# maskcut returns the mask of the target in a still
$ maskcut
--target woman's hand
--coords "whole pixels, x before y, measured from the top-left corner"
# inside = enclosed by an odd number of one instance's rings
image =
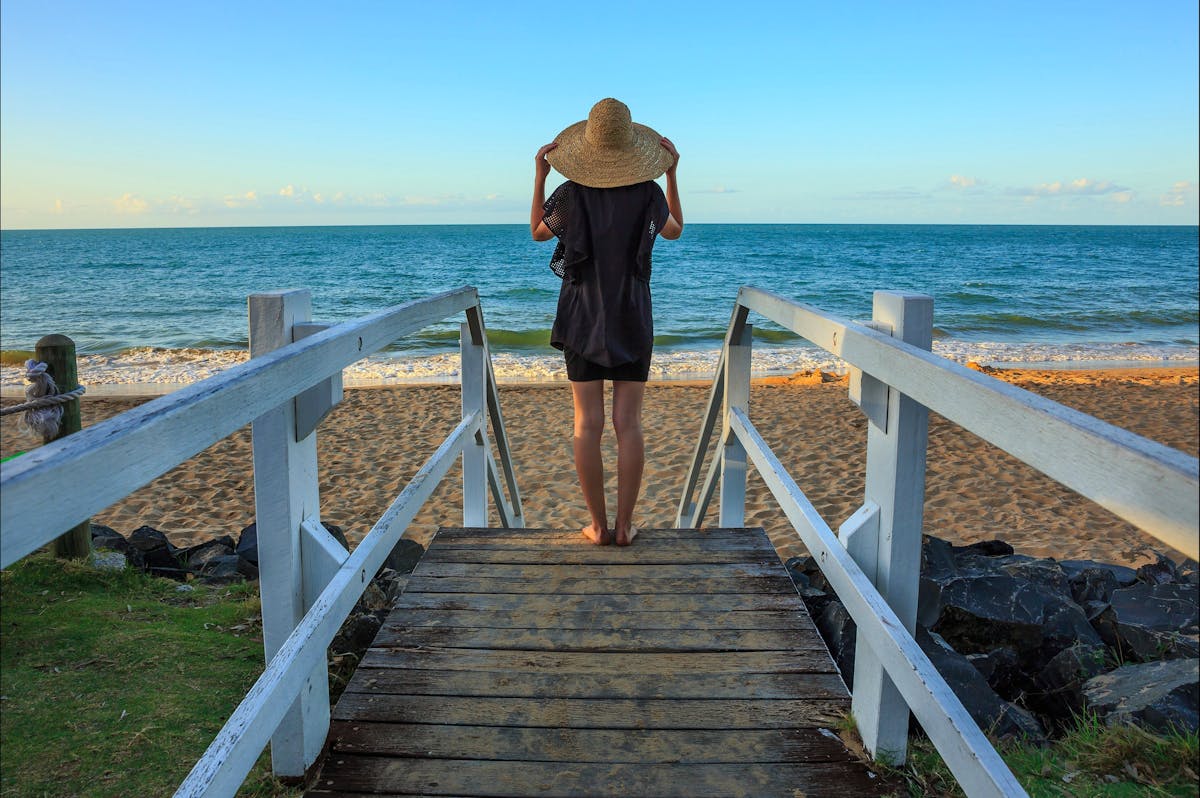
[[[559,146],[557,142],[552,142],[541,147],[535,156],[535,175],[538,180],[544,180],[548,177],[551,167],[545,157],[547,153],[555,149]]]
[[[669,152],[673,159],[671,166],[665,171],[669,175],[674,176],[680,157],[679,153],[673,143],[666,137],[660,138],[660,144]]]

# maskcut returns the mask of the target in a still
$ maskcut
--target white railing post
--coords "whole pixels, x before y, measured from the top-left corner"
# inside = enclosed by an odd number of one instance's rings
[[[462,455],[463,477],[463,526],[468,527],[486,527],[488,523],[487,501],[488,479],[487,473],[488,453],[485,422],[464,449]],[[487,418],[486,397],[487,366],[483,341],[475,342],[469,324],[465,323],[460,326],[462,417],[466,418],[476,412],[482,420]]]
[[[255,497],[265,660],[270,661],[306,612],[301,555],[301,525],[307,520],[319,521],[316,432],[296,440],[296,401],[290,395],[280,405],[253,420],[252,431]],[[273,772],[280,777],[301,777],[316,760],[325,742],[330,718],[327,668],[324,656],[308,675],[298,697],[274,732],[271,743]],[[293,326],[311,321],[311,297],[307,289],[254,294],[249,297],[250,357],[260,357],[293,342]]]
[[[722,458],[721,467],[719,509],[719,526],[723,528],[744,527],[747,468],[747,456],[745,446],[730,430],[730,411],[735,408],[748,412],[750,384],[752,341],[752,325],[744,323],[739,337],[729,339],[725,360],[724,395],[722,419],[722,446],[716,454]]]
[[[868,423],[865,504],[879,507],[876,541],[873,551],[850,552],[909,632],[914,633],[920,572],[928,416],[927,408],[892,388],[887,389],[886,415],[873,417]],[[852,710],[865,746],[876,757],[900,764],[905,758],[910,711],[861,630],[857,636]],[[931,349],[933,301],[930,296],[877,290],[874,295],[873,322],[891,328],[891,336],[925,350]]]

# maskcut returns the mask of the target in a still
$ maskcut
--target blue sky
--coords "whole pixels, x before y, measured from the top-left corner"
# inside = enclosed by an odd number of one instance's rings
[[[136,3],[6,0],[0,8],[0,225],[6,228],[314,224],[519,223],[526,222],[533,152],[602,97],[613,96],[678,145],[684,210],[688,222],[814,222],[1196,224],[1198,210],[1198,25],[1196,0],[1151,2],[592,3],[587,5],[494,3]]]

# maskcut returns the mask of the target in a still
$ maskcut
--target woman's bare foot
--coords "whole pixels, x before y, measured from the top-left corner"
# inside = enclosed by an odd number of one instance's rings
[[[632,544],[639,532],[638,528],[631,524],[626,530],[617,529],[616,533],[616,545],[621,546],[628,546]]]
[[[590,524],[581,530],[584,537],[595,545],[607,545],[611,543],[613,538],[611,531],[606,529],[597,530],[594,524]]]

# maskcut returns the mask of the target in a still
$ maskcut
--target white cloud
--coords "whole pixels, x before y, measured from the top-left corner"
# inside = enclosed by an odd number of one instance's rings
[[[294,185],[289,184],[279,190],[277,195],[285,197],[290,197],[294,196],[295,192]]]
[[[727,186],[716,186],[706,189],[700,189],[694,190],[690,193],[699,194],[727,194],[738,193],[738,189],[726,187]]]
[[[256,191],[251,190],[239,195],[226,195],[223,200],[225,206],[229,208],[236,208],[248,206],[255,206],[259,204],[258,196]]]
[[[55,214],[63,214],[64,206],[61,198],[56,198],[53,204],[53,208],[52,212]]]
[[[1161,195],[1158,205],[1166,207],[1181,207],[1196,200],[1197,194],[1197,183],[1193,181],[1177,181],[1167,192]]]
[[[977,177],[954,174],[949,177],[947,187],[953,189],[970,189],[985,185],[985,181]]]
[[[1107,180],[1094,180],[1087,178],[1080,178],[1068,182],[1056,181],[1049,183],[1043,183],[1036,186],[1011,189],[1009,193],[1021,196],[1037,197],[1054,196],[1101,196],[1111,194],[1130,192],[1130,189]]]
[[[150,203],[143,199],[131,193],[126,193],[120,197],[111,201],[113,206],[117,213],[137,215],[148,211],[150,207]]]

